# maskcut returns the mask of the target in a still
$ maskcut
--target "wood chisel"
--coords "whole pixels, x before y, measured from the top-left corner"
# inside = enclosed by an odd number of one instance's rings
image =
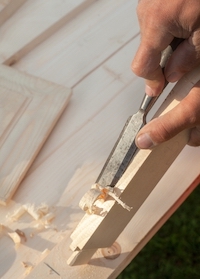
[[[99,176],[96,181],[96,185],[97,184],[102,187],[108,187],[106,186],[114,187],[125,171],[132,160],[138,148],[135,143],[135,139],[137,134],[142,127],[146,124],[146,118],[147,114],[157,100],[159,96],[154,97],[148,96],[146,93],[139,109],[137,113],[130,117],[127,121],[120,135],[109,156]],[[184,39],[175,38],[172,42],[162,53],[161,58],[160,65],[163,70],[168,60],[172,53],[183,40]],[[163,90],[167,86],[168,82],[166,81]]]

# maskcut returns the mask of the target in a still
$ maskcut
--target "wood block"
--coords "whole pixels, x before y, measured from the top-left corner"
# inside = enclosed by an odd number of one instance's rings
[[[199,175],[195,181],[190,181],[190,185],[185,179],[181,179],[181,185],[174,195],[172,193],[173,189],[177,186],[178,179],[175,178],[169,188],[162,185],[163,181],[154,192],[152,196],[147,200],[141,210],[131,221],[116,241],[121,246],[121,253],[116,259],[106,259],[104,256],[103,249],[98,249],[94,256],[87,265],[70,266],[66,264],[66,260],[70,253],[68,248],[70,243],[69,237],[67,237],[61,241],[44,260],[36,266],[27,279],[48,278],[49,270],[46,269],[44,262],[46,263],[59,274],[61,278],[66,279],[71,278],[73,279],[78,278],[87,279],[88,277],[92,279],[100,279],[104,278],[115,279],[120,273],[141,250],[145,245],[184,201],[200,182],[200,177]],[[165,183],[172,174],[171,172],[166,176]],[[166,202],[168,196],[168,202],[164,208],[162,204]],[[183,169],[187,172],[187,167]],[[180,164],[181,160],[176,163]]]
[[[152,150],[139,150],[134,159],[122,177],[114,188],[119,194],[121,200],[132,209],[130,211],[126,210],[114,200],[109,200],[99,207],[99,211],[107,212],[103,219],[101,214],[85,215],[76,229],[71,236],[73,241],[71,247],[75,251],[68,261],[70,265],[85,264],[89,261],[92,253],[84,253],[85,250],[93,250],[94,254],[96,249],[111,246],[139,209],[158,183],[170,166],[187,143],[189,136],[189,132],[185,130],[170,140],[161,144]],[[194,71],[188,74],[177,83],[155,116],[158,117],[172,109],[187,95],[193,86],[199,79],[199,66]],[[117,216],[118,220],[116,223],[116,217]],[[100,206],[96,203],[96,207]],[[106,236],[104,233],[106,230]]]
[[[28,0],[1,0],[0,3],[0,26],[9,18],[14,14],[17,9],[21,7],[22,3],[23,4]]]
[[[70,95],[70,89],[25,74],[9,67],[2,65],[0,67],[0,128],[1,126],[0,135],[0,203],[5,204],[11,197],[20,183],[29,167],[47,138],[56,122],[68,103]]]

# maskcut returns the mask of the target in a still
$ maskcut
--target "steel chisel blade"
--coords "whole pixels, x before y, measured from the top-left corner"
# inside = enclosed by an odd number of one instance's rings
[[[144,124],[144,111],[140,110],[128,119],[120,135],[103,168],[96,182],[103,187],[109,186],[114,187],[127,168],[131,161],[137,149],[135,142],[135,138],[137,134]]]

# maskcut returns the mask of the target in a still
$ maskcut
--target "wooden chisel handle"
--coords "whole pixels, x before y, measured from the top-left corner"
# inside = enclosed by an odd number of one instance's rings
[[[178,38],[174,38],[172,42],[162,53],[161,58],[160,65],[164,74],[164,69],[167,62],[173,52],[184,39]],[[149,111],[157,100],[159,96],[153,96],[153,97],[146,94],[145,95],[141,104],[140,109],[140,110],[144,111],[145,115],[144,116],[144,124],[146,124],[146,116]],[[164,84],[163,91],[166,86],[167,86],[168,82],[169,81],[165,80],[165,86]]]

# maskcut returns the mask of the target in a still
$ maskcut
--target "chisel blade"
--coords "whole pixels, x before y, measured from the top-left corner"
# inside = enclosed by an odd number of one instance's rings
[[[109,186],[114,187],[117,182],[123,174],[127,168],[131,161],[134,155],[137,150],[137,147],[134,140],[137,134],[144,124],[144,111],[140,110],[128,119],[119,137],[108,158],[96,182],[103,187]]]

